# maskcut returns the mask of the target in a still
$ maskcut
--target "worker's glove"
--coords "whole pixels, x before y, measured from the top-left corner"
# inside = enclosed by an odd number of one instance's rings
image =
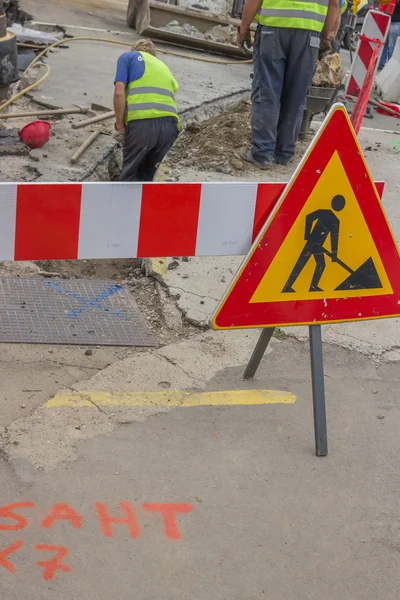
[[[243,49],[247,54],[251,54],[252,41],[251,34],[249,30],[244,33],[241,33],[239,28],[238,32],[237,41],[239,48]]]
[[[320,60],[324,57],[330,54],[332,54],[333,50],[332,44],[332,40],[323,38],[320,42],[320,46],[318,58]]]
[[[125,127],[122,129],[117,129],[117,128],[116,124],[114,130],[113,134],[113,138],[118,142],[123,145],[124,145],[125,141]]]

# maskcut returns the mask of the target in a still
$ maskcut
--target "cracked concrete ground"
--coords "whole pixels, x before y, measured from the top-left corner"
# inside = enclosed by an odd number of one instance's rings
[[[243,371],[259,332],[204,332],[191,329],[182,340],[182,312],[202,323],[236,270],[234,259],[202,262],[190,261],[167,273],[174,286],[158,284],[166,328],[180,337],[159,349],[132,352],[103,349],[86,358],[83,348],[0,346],[0,361],[3,373],[0,409],[5,427],[0,442],[1,505],[0,510],[0,593],[7,600],[127,599],[204,600],[230,599],[341,600],[398,600],[399,579],[400,515],[398,506],[399,406],[399,378],[398,361],[397,322],[379,321],[379,332],[366,323],[324,328],[324,345],[328,425],[329,457],[317,460],[313,452],[313,425],[308,344],[290,338],[274,339],[254,381],[243,382]],[[288,390],[298,396],[294,405],[183,408],[105,407],[93,400],[93,408],[38,408],[62,391],[101,392],[180,390],[187,392],[266,389]],[[388,160],[373,164],[380,177],[385,169],[390,187],[384,201],[397,238],[397,177],[388,170],[397,165]],[[172,539],[160,507],[178,505],[189,511],[175,514],[179,536]],[[64,14],[73,3],[84,21],[85,4],[76,0],[55,1],[53,7]],[[63,551],[63,568],[45,574],[56,549]],[[112,518],[108,525],[99,518],[99,503],[105,504]],[[20,518],[12,518],[3,506],[17,502],[33,504],[13,508]],[[78,517],[78,522],[64,517],[68,506]],[[127,9],[114,3],[116,19]],[[180,311],[175,310],[173,298],[179,295]],[[48,1],[36,0],[40,7],[48,8]],[[92,4],[105,4],[105,0],[89,0]],[[56,513],[52,523],[45,518]],[[367,357],[354,350],[365,350]]]
[[[169,388],[180,390],[203,390],[210,379],[223,369],[238,366],[245,362],[255,344],[257,337],[257,332],[233,335],[208,332],[156,350],[145,351],[114,362],[94,375],[86,378],[80,372],[80,380],[76,379],[77,383],[65,384],[65,389],[81,392],[143,392]],[[25,459],[36,467],[46,471],[54,469],[64,462],[76,459],[76,448],[79,441],[110,432],[121,423],[141,421],[167,410],[159,407],[126,410],[117,408],[110,410],[98,407],[94,413],[89,409],[58,409],[44,410],[38,409],[31,415],[13,422],[7,428],[7,435],[4,441],[17,439],[18,444],[9,443],[4,450],[11,459]],[[47,390],[48,394],[47,400],[51,395],[51,390]],[[240,340],[239,346],[234,340]],[[57,391],[63,389],[61,384]]]
[[[42,598],[46,600],[130,598],[133,589],[140,600],[162,597],[168,600],[242,598],[308,600],[323,597],[327,600],[373,600],[378,597],[397,600],[399,581],[398,559],[399,527],[397,460],[399,451],[398,368],[391,363],[377,364],[355,352],[325,345],[325,358],[330,456],[320,460],[313,455],[312,409],[308,353],[304,344],[293,340],[274,340],[254,382],[242,382],[243,368],[256,337],[255,332],[199,334],[187,340],[116,363],[72,388],[87,390],[138,390],[183,389],[191,390],[286,389],[298,395],[296,405],[146,409],[132,408],[44,408],[10,426],[10,443],[2,447],[0,466],[3,504],[31,502],[30,509],[14,505],[13,514],[22,515],[18,531],[2,530],[0,551],[7,550],[14,573],[1,566],[1,592],[9,600]],[[44,580],[44,567],[58,549],[62,549],[65,570],[50,570],[51,580]],[[175,537],[159,512],[164,506],[184,507],[185,514],[176,512]],[[0,528],[16,523],[0,508]],[[109,525],[98,517],[99,506],[113,517]],[[134,532],[126,527],[127,508],[135,522]],[[71,510],[80,520],[71,522]]]

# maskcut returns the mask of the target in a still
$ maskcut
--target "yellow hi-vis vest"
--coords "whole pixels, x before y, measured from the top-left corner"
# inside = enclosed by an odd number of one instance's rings
[[[343,5],[341,8],[341,12],[342,16],[344,14],[346,10],[348,5],[347,0],[344,0]]]
[[[139,79],[129,84],[126,90],[126,123],[135,120],[150,119],[171,116],[177,118],[179,128],[180,121],[177,111],[174,94],[178,89],[178,85],[174,77],[168,67],[161,61],[148,53],[140,52],[145,64],[145,68],[144,75]]]
[[[328,0],[263,0],[259,11],[255,18],[258,23],[262,25],[280,28],[293,28],[309,30],[318,32],[322,31],[328,11]]]

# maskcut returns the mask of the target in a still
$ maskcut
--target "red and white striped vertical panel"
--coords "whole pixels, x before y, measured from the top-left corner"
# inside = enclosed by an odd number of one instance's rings
[[[376,43],[361,39],[360,38],[347,82],[346,97],[357,97],[363,85]],[[387,37],[391,21],[391,17],[389,14],[374,10],[370,10],[367,14],[363,23],[362,34],[370,39],[377,39],[384,43]]]
[[[285,183],[251,183],[159,184],[115,183],[53,184],[7,184],[0,184],[0,260],[28,260],[101,259],[170,256],[210,256],[246,254],[285,188]],[[383,193],[383,184],[377,184],[379,193]]]

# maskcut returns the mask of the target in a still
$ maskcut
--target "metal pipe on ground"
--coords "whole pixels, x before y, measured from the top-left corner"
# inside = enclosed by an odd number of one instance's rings
[[[102,130],[96,130],[91,134],[75,153],[71,158],[71,163],[76,163],[78,160],[83,154],[97,138],[102,132],[100,131]]]
[[[38,111],[10,113],[4,114],[0,114],[0,119],[9,119],[29,117],[53,116],[57,115],[80,114],[87,114],[90,110],[87,108],[67,108],[65,109],[53,109]]]
[[[73,125],[72,128],[74,129],[78,129],[105,120],[113,118],[115,116],[115,112],[113,111],[109,111],[111,112],[104,113],[103,115],[99,115],[90,119],[81,122]]]

